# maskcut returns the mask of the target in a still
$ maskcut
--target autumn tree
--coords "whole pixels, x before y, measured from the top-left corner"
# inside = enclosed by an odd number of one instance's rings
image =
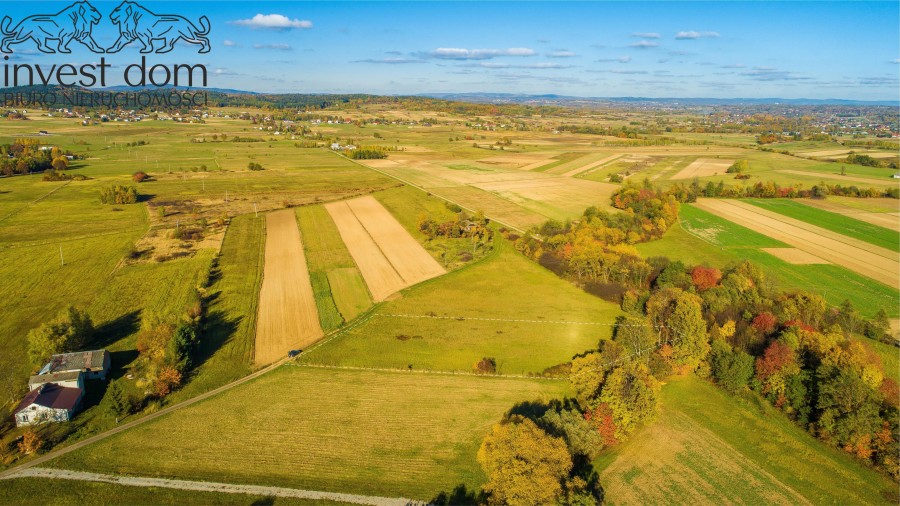
[[[44,441],[36,431],[32,429],[28,429],[23,435],[17,446],[20,452],[26,455],[34,454],[40,452],[44,445]]]
[[[574,389],[576,398],[582,409],[587,410],[596,406],[595,400],[599,393],[605,377],[605,368],[603,358],[599,352],[593,352],[573,359],[569,379]]]
[[[718,284],[722,277],[721,272],[716,268],[700,266],[695,266],[691,272],[691,278],[694,286],[700,291],[706,290],[714,287]]]
[[[488,495],[488,504],[516,506],[556,504],[564,493],[564,485],[573,466],[573,462],[563,439],[550,436],[529,419],[519,416],[514,416],[505,422],[494,426],[491,433],[484,439],[476,458],[489,479],[483,488]]]
[[[658,382],[650,373],[645,365],[637,362],[632,362],[625,365],[612,369],[605,381],[600,395],[598,399],[600,403],[609,406],[615,426],[617,439],[623,440],[637,428],[653,419],[657,411],[658,395],[660,387]]]
[[[873,435],[881,429],[882,422],[879,410],[880,399],[875,391],[861,378],[851,370],[844,368],[826,368],[820,372],[819,394],[817,408],[822,412],[816,425],[820,437],[866,460],[871,456]]]
[[[696,295],[689,293],[677,288],[665,288],[655,292],[648,300],[646,305],[648,317],[652,325],[658,328],[671,344],[672,350],[672,359],[675,364],[687,370],[694,370],[706,357],[709,351],[709,344],[701,307],[701,299]]]

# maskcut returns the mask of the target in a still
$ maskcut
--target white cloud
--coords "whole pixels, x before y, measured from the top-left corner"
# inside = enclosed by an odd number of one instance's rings
[[[624,63],[628,63],[632,61],[632,57],[625,55],[627,56],[622,56],[618,58],[608,58],[595,60],[598,62],[604,63],[615,62]]]
[[[405,64],[424,63],[424,61],[420,59],[414,59],[402,57],[386,57],[388,58],[375,59],[371,59],[357,60],[352,63],[361,63],[384,64]]]
[[[646,39],[657,39],[661,38],[661,34],[654,32],[635,32],[631,34],[631,37]]]
[[[312,22],[307,20],[292,19],[280,14],[256,14],[253,18],[233,21],[230,24],[241,26],[245,26],[255,29],[268,29],[281,31],[295,29],[307,29],[312,28]]]
[[[228,69],[224,68],[217,68],[213,70],[214,75],[238,75],[237,73]]]
[[[648,40],[642,40],[637,42],[630,44],[630,47],[633,47],[643,49],[658,47],[660,45],[657,42]]]
[[[536,54],[534,50],[529,48],[488,49],[443,48],[438,48],[427,53],[427,56],[440,59],[463,60],[479,60],[488,59],[501,56],[532,56]]]
[[[679,31],[675,36],[676,39],[683,40],[690,40],[702,38],[711,38],[718,37],[721,35],[717,32],[709,31],[705,32],[689,31]]]
[[[900,58],[896,59],[895,59],[891,62],[895,64],[900,64]]]
[[[253,49],[272,49],[285,51],[289,51],[293,49],[291,45],[285,44],[255,44]]]
[[[546,54],[546,56],[553,58],[561,58],[574,57],[578,55],[572,51],[564,50],[556,50]]]
[[[227,39],[223,41],[223,45],[227,47],[239,47],[239,44],[231,40],[227,40]]]

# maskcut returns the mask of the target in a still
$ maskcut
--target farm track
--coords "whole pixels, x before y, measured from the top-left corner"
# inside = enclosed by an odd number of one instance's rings
[[[258,364],[266,364],[281,358],[292,348],[305,346],[323,336],[319,322],[317,309],[295,213],[291,209],[270,213],[267,217],[264,275],[259,297],[258,322],[254,352],[254,361]]]
[[[694,205],[701,209],[812,254],[830,262],[844,267],[896,289],[900,288],[898,252],[885,249],[820,228],[816,226],[762,209],[747,203],[731,200],[700,199]]]
[[[163,488],[207,492],[253,495],[267,497],[279,497],[329,501],[376,506],[403,506],[422,505],[426,503],[409,499],[315,491],[280,487],[230,484],[224,483],[156,478],[114,475],[45,468],[30,468],[4,479],[25,478],[56,479],[108,483],[127,486]]]
[[[33,205],[39,203],[61,189],[69,185],[73,180],[68,180],[63,184],[54,188],[47,193],[30,202],[19,208],[13,210],[4,216],[0,217],[0,223],[21,212],[27,209]]]

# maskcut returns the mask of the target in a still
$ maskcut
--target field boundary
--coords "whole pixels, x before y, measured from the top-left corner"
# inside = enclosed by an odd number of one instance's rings
[[[291,498],[331,501],[376,506],[419,506],[427,503],[410,499],[328,492],[269,486],[234,484],[213,482],[158,478],[114,475],[59,469],[34,468],[24,470],[17,474],[2,479],[29,478],[43,478],[106,483],[138,487],[154,487],[195,491]]]

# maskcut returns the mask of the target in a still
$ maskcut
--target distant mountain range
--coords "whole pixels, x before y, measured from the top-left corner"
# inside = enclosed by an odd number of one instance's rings
[[[417,95],[447,100],[481,103],[510,103],[534,105],[555,105],[646,104],[714,106],[712,105],[833,105],[856,106],[900,106],[900,101],[870,101],[839,99],[814,99],[798,98],[794,99],[776,98],[733,98],[729,99],[715,98],[675,98],[625,97],[582,97],[558,95],[554,94],[532,95],[500,93],[424,93]]]

